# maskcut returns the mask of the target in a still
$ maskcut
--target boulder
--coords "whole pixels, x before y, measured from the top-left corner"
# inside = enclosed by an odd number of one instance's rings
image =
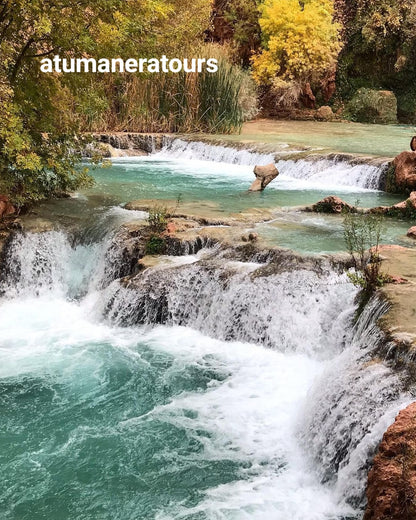
[[[384,435],[377,454],[374,459],[372,468],[369,473],[366,493],[368,502],[363,520],[414,520],[416,516],[416,402],[412,404],[398,414],[394,423],[389,427]]]
[[[264,190],[267,185],[274,179],[279,175],[279,173],[274,163],[269,164],[264,166],[255,166],[254,173],[256,178],[253,182],[249,190],[250,191],[260,191]]]
[[[411,238],[416,239],[416,226],[412,226],[407,232],[407,236]]]
[[[349,204],[345,202],[340,198],[336,196],[328,196],[312,206],[311,210],[315,212],[321,213],[325,213],[340,214],[343,210],[351,211],[355,211],[355,208]]]
[[[329,121],[333,120],[335,116],[330,106],[321,106],[316,112],[316,118],[319,120],[325,121]]]
[[[7,196],[1,195],[0,196],[0,219],[4,219],[3,218],[16,213],[16,208],[12,205]]]
[[[396,190],[399,191],[408,192],[416,190],[416,152],[412,151],[405,151],[398,155],[393,162],[394,174],[393,183]]]
[[[406,217],[410,217],[411,218],[416,216],[416,190],[410,193],[409,198],[403,201],[392,206],[392,209]]]

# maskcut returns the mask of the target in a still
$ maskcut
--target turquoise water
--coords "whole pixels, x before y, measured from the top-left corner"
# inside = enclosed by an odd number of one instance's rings
[[[287,520],[340,519],[352,511],[311,473],[294,437],[298,410],[313,379],[321,373],[324,364],[304,355],[287,355],[255,345],[215,340],[185,327],[166,327],[118,329],[95,316],[98,294],[79,301],[70,300],[54,288],[34,298],[29,296],[0,301],[1,322],[0,363],[0,466],[2,470],[0,489],[0,517],[5,520],[167,520],[264,519]]]
[[[210,203],[212,209],[221,214],[237,213],[255,207],[264,209],[312,204],[330,194],[338,195],[348,202],[355,203],[358,199],[363,207],[370,207],[380,205],[387,205],[400,201],[400,197],[390,195],[382,192],[364,190],[356,186],[326,185],[326,181],[315,183],[283,176],[279,177],[263,192],[249,193],[248,189],[254,179],[251,166],[236,165],[203,161],[158,160],[159,159],[113,160],[113,166],[107,169],[95,170],[94,175],[97,185],[85,195],[98,195],[111,198],[113,202],[124,203],[131,200],[148,199],[176,200],[179,195],[184,203]]]
[[[260,235],[268,245],[276,245],[308,254],[335,253],[345,250],[343,220],[342,216],[331,216],[312,214],[298,213],[282,213],[274,220],[265,224],[261,223],[251,229]],[[410,225],[408,221],[404,221],[393,219],[385,219],[381,234],[381,243],[400,245],[404,247],[415,247],[415,241],[405,236]]]
[[[289,121],[267,120],[259,120],[245,123],[241,136],[217,136],[218,139],[230,141],[242,141],[258,143],[269,143],[275,146],[281,143],[287,143],[296,148],[300,146],[326,151],[340,152],[387,157],[394,157],[403,151],[410,149],[409,145],[412,136],[416,134],[416,128],[412,125],[381,125],[344,122]]]
[[[56,201],[42,206],[40,210],[41,215],[57,220],[67,226],[91,224],[91,220],[99,220],[109,207],[123,205],[132,200],[162,200],[168,209],[176,208],[176,199],[180,197],[180,204],[175,211],[219,218],[253,210],[273,210],[276,214],[271,223],[255,225],[254,229],[270,245],[290,248],[304,253],[337,252],[345,249],[341,217],[296,212],[296,206],[310,205],[329,195],[337,195],[347,202],[365,207],[393,204],[400,201],[402,197],[360,187],[364,180],[375,174],[368,166],[359,165],[351,168],[347,165],[319,163],[317,168],[309,163],[302,165],[300,178],[294,177],[298,174],[297,163],[285,163],[278,167],[287,169],[262,192],[252,193],[247,191],[253,179],[252,166],[185,159],[168,159],[151,156],[144,158],[128,158],[115,160],[110,168],[98,169],[93,172],[97,184],[91,189],[81,193],[74,199]],[[411,246],[415,243],[405,237],[411,222],[386,219],[382,239],[384,243]],[[123,221],[129,220],[129,214],[124,212]],[[137,219],[136,214],[130,213],[131,220]],[[285,207],[284,213],[278,210]]]
[[[300,213],[295,206],[312,203],[331,193],[366,206],[394,203],[398,198],[361,187],[375,174],[372,169],[322,163],[314,172],[305,164],[299,174],[296,164],[278,165],[284,171],[263,194],[246,192],[253,178],[252,165],[152,157],[117,160],[111,168],[95,170],[96,186],[67,199],[46,203],[35,209],[39,217],[48,217],[65,230],[17,237],[8,259],[9,275],[0,304],[0,465],[3,477],[0,483],[0,517],[5,520],[342,520],[359,518],[361,512],[346,503],[351,483],[331,469],[333,480],[323,484],[321,463],[299,442],[306,429],[312,389],[344,353],[344,342],[354,308],[355,288],[335,272],[323,277],[310,272],[278,275],[273,280],[250,277],[259,264],[230,263],[227,269],[236,271],[232,282],[224,284],[228,271],[221,277],[198,271],[199,256],[191,259],[181,283],[168,273],[166,295],[172,312],[192,314],[198,304],[207,306],[199,314],[207,326],[211,318],[214,330],[221,330],[221,322],[227,323],[227,334],[209,337],[197,319],[186,326],[164,325],[120,327],[104,316],[117,282],[103,289],[101,283],[109,237],[121,222],[146,218],[143,212],[130,212],[120,207],[130,200],[160,199],[170,206],[180,194],[182,207],[210,216],[226,216],[255,208],[275,210],[275,220],[254,227],[268,243],[310,252],[343,250],[341,219]],[[346,463],[358,496],[363,488],[363,477],[356,462],[369,449],[366,445],[346,449]],[[386,426],[378,422],[379,407],[375,407],[370,438],[378,440]],[[386,240],[397,243],[406,223],[391,223]],[[129,316],[137,312],[133,302],[121,295],[117,305]],[[334,458],[338,456],[338,438],[326,443],[326,433],[317,433]],[[249,342],[226,341],[243,329],[250,331]],[[262,347],[268,333],[278,339],[275,350]],[[340,425],[348,431],[350,402]],[[238,309],[232,324],[224,319]],[[193,282],[195,295],[186,291]],[[159,298],[149,290],[149,300]],[[395,403],[390,418],[398,409]]]

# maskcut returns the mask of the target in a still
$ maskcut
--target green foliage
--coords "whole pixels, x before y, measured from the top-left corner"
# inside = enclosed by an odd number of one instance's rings
[[[80,3],[69,0],[16,0],[0,2],[0,191],[10,196],[13,202],[19,206],[51,196],[56,192],[77,189],[92,183],[86,169],[79,166],[84,138],[78,137],[81,131],[93,126],[103,131],[115,128],[121,110],[120,101],[129,94],[126,77],[119,75],[110,78],[91,74],[45,74],[40,71],[40,59],[58,54],[62,57],[87,57],[126,58],[138,55],[147,57],[168,52],[188,53],[208,23],[210,7],[206,0],[196,0],[190,4],[184,0],[85,0]],[[136,105],[137,113],[129,115],[124,114],[124,122],[131,117],[133,122],[138,112],[154,119],[174,119],[176,128],[180,126],[186,110],[176,111],[180,101],[172,81],[161,95],[159,106],[144,103]],[[166,98],[172,85],[174,89],[167,108]],[[152,90],[153,95],[159,91],[156,83]]]
[[[414,108],[416,73],[416,12],[414,0],[380,0],[376,2],[369,0],[357,0],[352,3],[345,3],[345,9],[339,11],[338,16],[344,22],[345,45],[339,59],[337,79],[338,93],[341,98],[349,100],[360,87],[392,90],[398,99],[398,113],[401,121],[411,123],[416,121],[416,114]]]
[[[354,121],[366,123],[392,124],[397,122],[397,100],[393,93],[388,91],[382,91],[365,88],[361,88],[354,96],[346,106],[346,114]]]
[[[239,130],[243,121],[243,116],[242,109],[240,105],[240,92],[242,81],[242,73],[238,68],[229,64],[224,60],[219,61],[219,71],[215,74],[204,72],[200,74],[198,82],[199,106],[198,114],[199,120],[209,132],[222,133],[228,133],[234,130]]]
[[[354,267],[354,271],[347,274],[352,283],[361,289],[359,312],[360,312],[378,287],[382,286],[386,282],[388,278],[381,270],[381,265],[379,255],[379,249],[383,225],[383,219],[380,215],[366,214],[356,214],[349,212],[345,212],[343,224],[344,230],[344,239]]]
[[[244,67],[248,67],[253,54],[259,49],[261,42],[261,31],[259,23],[259,8],[260,0],[227,0],[224,10],[224,20],[228,23],[232,30],[232,43],[234,59],[237,63],[241,63]]]
[[[384,189],[386,192],[393,193],[399,193],[400,191],[396,184],[395,175],[395,167],[393,163],[390,163],[386,173],[385,184]]]
[[[239,67],[231,64],[224,49],[211,45],[200,50],[200,57],[216,57],[219,62],[219,71],[214,74],[206,72],[199,74],[193,73],[161,74],[150,77],[130,75],[121,80],[117,77],[111,76],[101,81],[100,85],[90,84],[83,93],[83,97],[86,101],[78,109],[81,120],[81,128],[86,131],[101,131],[108,129],[119,131],[166,132],[215,132],[228,133],[239,129],[244,119],[253,118],[257,113],[257,95],[255,85],[248,72],[244,71]]]
[[[159,205],[157,205],[149,209],[148,222],[149,227],[151,231],[157,233],[161,233],[165,231],[168,223],[169,211],[167,207]]]
[[[146,244],[145,251],[146,249],[146,254],[151,255],[159,255],[164,253],[166,249],[166,243],[163,237],[162,237],[158,235],[152,235],[148,240]]]

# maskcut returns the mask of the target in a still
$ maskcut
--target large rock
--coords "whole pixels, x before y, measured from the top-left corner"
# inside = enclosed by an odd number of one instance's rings
[[[405,151],[400,154],[394,159],[393,164],[394,173],[393,180],[393,184],[395,189],[390,191],[399,191],[408,192],[416,190],[416,152],[412,151]]]
[[[279,175],[279,173],[274,163],[263,166],[255,166],[254,173],[256,178],[250,187],[249,191],[260,191],[264,190],[267,185],[274,179]]]
[[[12,205],[7,196],[1,195],[0,196],[0,219],[2,219],[5,217],[16,213],[16,208]]]
[[[408,218],[412,219],[416,218],[416,191],[414,191],[410,194],[409,198],[388,208],[386,214],[392,216],[396,216]]]
[[[345,211],[355,211],[355,208],[349,204],[345,202],[340,198],[336,196],[329,196],[314,204],[310,209],[315,212],[322,213],[326,213],[339,214]]]
[[[335,115],[333,112],[331,107],[327,106],[321,106],[316,112],[316,118],[319,120],[326,121],[330,121],[334,119]]]
[[[367,495],[368,503],[363,520],[416,520],[416,402],[412,404],[398,414],[394,424],[390,426],[384,435],[377,454],[374,459],[373,466],[368,476]]]

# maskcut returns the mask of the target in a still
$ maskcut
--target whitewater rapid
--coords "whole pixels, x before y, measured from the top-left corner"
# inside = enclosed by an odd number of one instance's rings
[[[354,330],[351,325],[356,291],[344,276],[330,270],[290,270],[269,264],[267,258],[244,261],[210,248],[135,276],[129,283],[119,279],[116,232],[103,232],[106,221],[78,239],[61,231],[16,235],[8,247],[1,286],[0,317],[0,388],[2,415],[0,513],[5,520],[53,518],[74,519],[172,519],[337,520],[360,517],[368,463],[386,426],[407,400],[396,375],[383,364],[366,364],[381,337],[369,313]]]

